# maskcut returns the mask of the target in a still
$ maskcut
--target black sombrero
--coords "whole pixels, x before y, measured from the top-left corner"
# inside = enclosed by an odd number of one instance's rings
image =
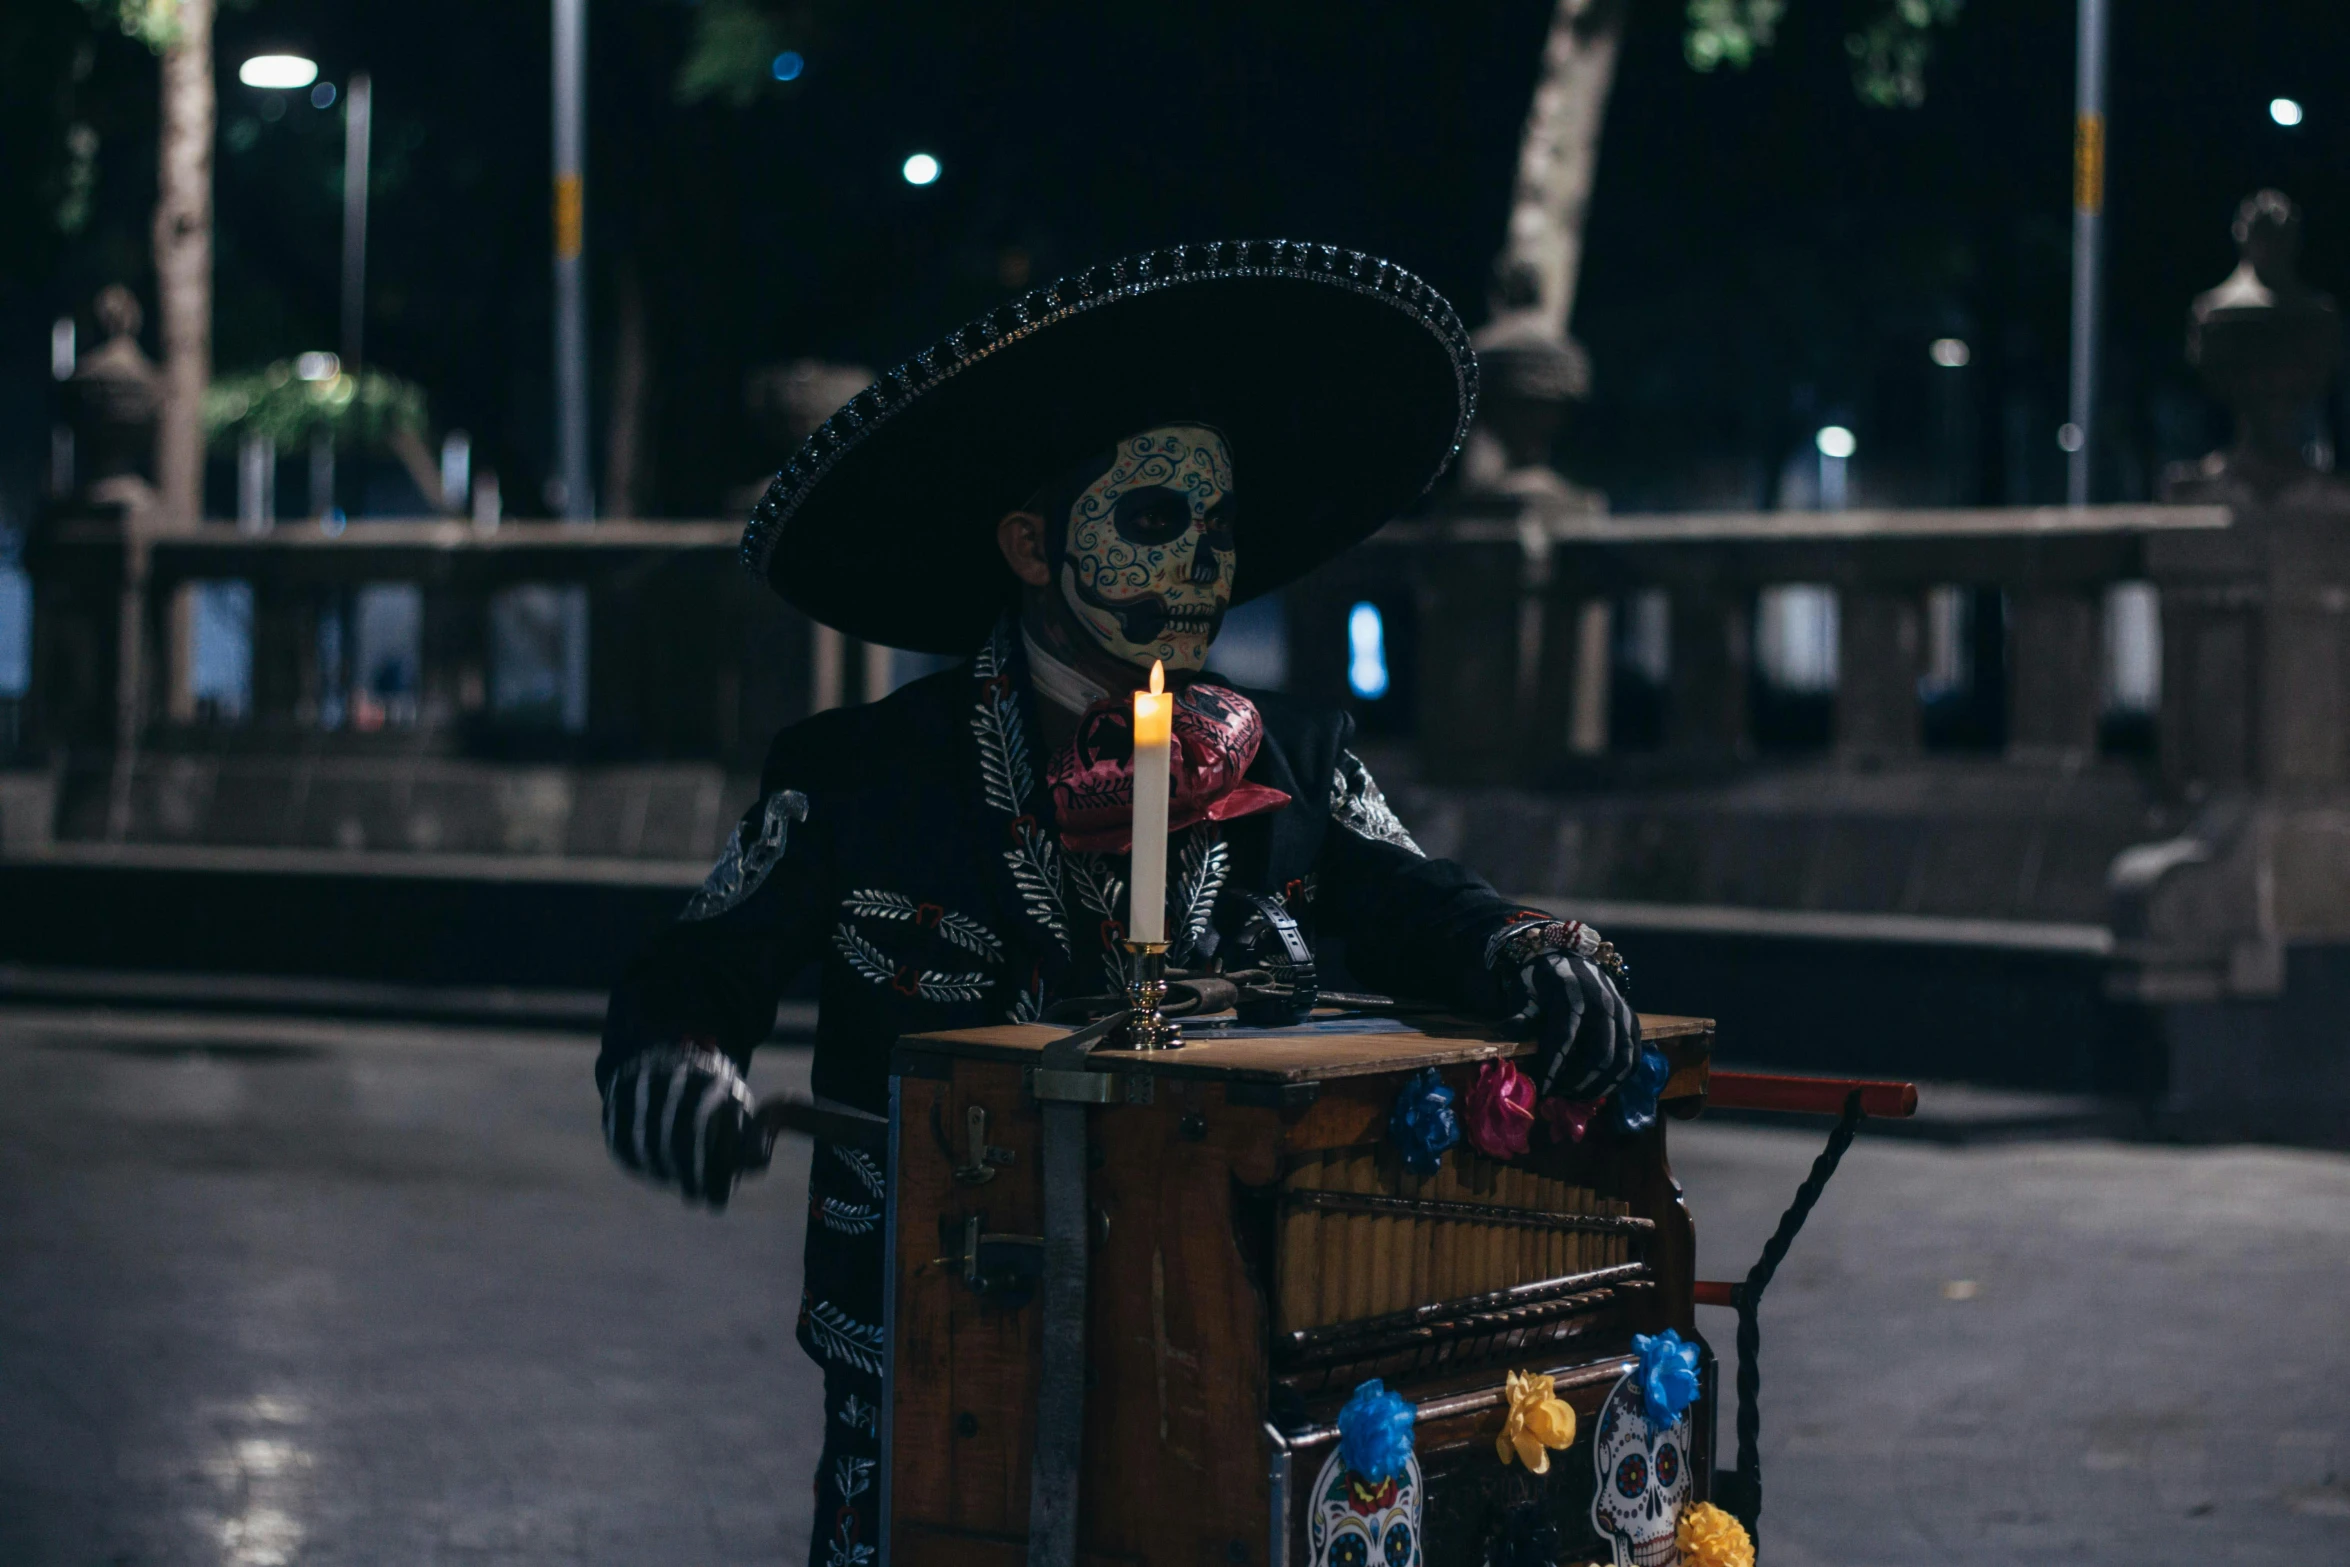
[[[1272,591],[1368,535],[1421,495],[1457,453],[1475,407],[1476,366],[1467,335],[1449,301],[1409,271],[1359,252],[1284,240],[1183,245],[1125,258],[1034,290],[957,330],[855,396],[803,443],[757,504],[741,545],[745,566],[816,620],[869,641],[920,651],[965,653],[983,638],[1017,586],[998,553],[994,525],[1045,480],[1123,437],[1162,422],[1216,426],[1232,444],[1241,543],[1235,601]]]

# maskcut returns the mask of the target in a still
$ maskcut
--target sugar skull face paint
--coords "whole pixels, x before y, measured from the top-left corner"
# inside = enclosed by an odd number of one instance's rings
[[[1154,428],[1118,442],[1108,469],[1079,495],[1070,508],[1059,580],[1063,599],[1076,620],[1113,657],[1141,668],[1160,660],[1171,671],[1199,671],[1230,601],[1235,565],[1231,456],[1221,433],[1205,426],[1177,425]]]

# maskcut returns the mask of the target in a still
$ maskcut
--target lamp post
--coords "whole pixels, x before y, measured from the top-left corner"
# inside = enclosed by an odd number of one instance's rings
[[[343,94],[345,129],[342,254],[338,368],[341,374],[358,374],[364,343],[365,258],[371,166],[372,86],[370,74],[354,70],[347,80]],[[239,80],[246,86],[265,91],[291,91],[312,86],[319,74],[316,62],[298,54],[282,53],[251,56],[239,68]],[[331,446],[314,446],[311,456],[313,484],[312,509],[323,519],[333,511],[333,455]],[[264,503],[240,497],[240,520],[251,526],[265,525],[265,520],[254,515]],[[262,461],[248,453],[240,471],[258,474]],[[331,85],[318,91],[331,95]],[[274,451],[267,461],[274,468]]]
[[[2099,340],[2101,222],[2105,180],[2106,72],[2108,37],[2108,0],[2079,0],[2073,211],[2074,242],[2068,422],[2059,440],[2067,454],[2067,504],[2079,507],[2088,504],[2096,428],[2094,416]]]
[[[556,428],[558,508],[567,521],[591,522],[595,506],[589,480],[587,358],[584,275],[584,105],[586,87],[585,0],[553,0],[553,145]]]

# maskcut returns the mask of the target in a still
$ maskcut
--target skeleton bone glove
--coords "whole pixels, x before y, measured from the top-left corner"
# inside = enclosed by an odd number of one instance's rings
[[[1611,946],[1582,922],[1545,919],[1530,911],[1495,935],[1487,949],[1487,966],[1498,975],[1512,974],[1522,1005],[1517,1016],[1537,1022],[1537,1050],[1533,1075],[1538,1096],[1584,1101],[1605,1097],[1627,1078],[1641,1059],[1638,1019],[1607,970],[1622,967]]]
[[[732,1059],[704,1044],[644,1050],[620,1065],[605,1096],[604,1128],[607,1144],[619,1164],[655,1183],[679,1190],[689,1205],[704,1202],[714,1210],[723,1209],[741,1173],[762,1161],[750,1125],[756,1101]]]
[[[1571,1100],[1598,1099],[1615,1090],[1630,1074],[1640,1059],[1638,1018],[1614,984],[1592,959],[1571,952],[1542,953],[1521,971],[1520,980],[1530,998],[1529,1013],[1536,1021],[1538,1044],[1534,1075],[1538,1097],[1563,1096]]]

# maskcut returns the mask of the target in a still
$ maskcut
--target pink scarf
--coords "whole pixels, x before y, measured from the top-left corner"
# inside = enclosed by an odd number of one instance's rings
[[[1262,720],[1254,705],[1231,689],[1196,681],[1179,692],[1174,703],[1169,827],[1172,833],[1204,820],[1224,822],[1276,809],[1290,802],[1286,792],[1247,781],[1244,776],[1262,744]],[[1132,700],[1120,693],[1092,704],[1080,718],[1073,740],[1052,759],[1048,774],[1061,841],[1073,850],[1123,853],[1131,848],[1133,804]]]

